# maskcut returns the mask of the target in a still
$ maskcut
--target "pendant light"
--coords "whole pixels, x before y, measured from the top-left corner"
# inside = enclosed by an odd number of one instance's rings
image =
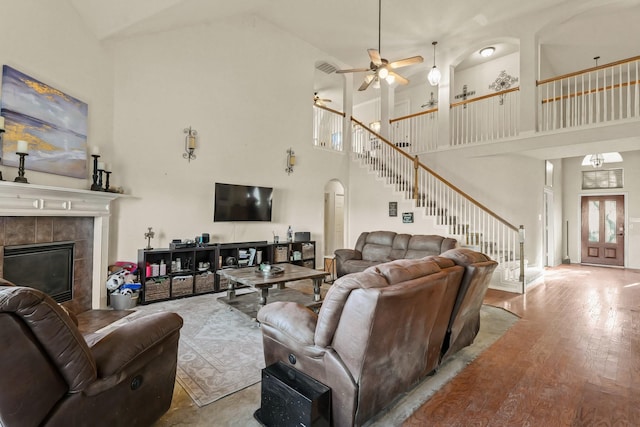
[[[434,64],[428,75],[428,79],[429,83],[433,86],[437,86],[439,83],[441,78],[441,74],[440,70],[436,67],[435,62],[435,53],[437,42],[438,41],[433,41],[435,42],[432,42],[434,53]]]

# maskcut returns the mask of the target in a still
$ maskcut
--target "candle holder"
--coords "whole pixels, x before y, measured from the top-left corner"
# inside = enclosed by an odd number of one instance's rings
[[[107,192],[108,192],[110,187],[110,183],[109,183],[111,171],[106,171],[106,170],[104,171],[105,175],[105,186],[104,191]]]
[[[2,137],[2,135],[5,131],[3,127],[0,127],[0,147],[1,147]],[[2,174],[2,171],[0,171],[0,181],[4,181]],[[4,126],[4,122],[3,121],[2,126]],[[1,162],[1,158],[0,156],[0,160]],[[1,148],[0,149],[1,151]]]
[[[98,190],[96,191],[103,191],[103,186],[102,188],[103,180],[103,174],[104,170],[103,169],[99,169],[97,170],[98,174]]]
[[[101,191],[101,185],[102,184],[98,185],[98,159],[101,155],[92,154],[93,160],[93,175],[92,173],[93,182],[90,188],[91,190],[96,191]]]
[[[25,156],[29,155],[27,154],[29,153],[15,153],[20,157],[19,162],[18,175],[19,176],[14,179],[14,182],[24,183],[28,183],[28,181],[25,177],[25,166],[24,168],[25,160]]]

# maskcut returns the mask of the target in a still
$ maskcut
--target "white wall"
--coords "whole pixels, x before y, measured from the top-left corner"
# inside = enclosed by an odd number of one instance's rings
[[[108,162],[113,160],[109,148],[112,138],[112,83],[113,68],[111,54],[102,47],[86,28],[68,2],[61,0],[40,1],[32,0],[11,1],[0,0],[1,21],[0,26],[0,64],[8,65],[36,79],[68,94],[88,104],[89,119],[88,128],[88,145],[100,145]],[[80,179],[30,171],[27,156],[25,176],[30,183],[54,186],[89,189],[91,183],[92,163],[87,161],[88,178]],[[17,175],[17,168],[2,165],[3,179],[12,181]]]
[[[520,78],[519,59],[519,51],[487,62],[480,65],[468,68],[454,73],[453,84],[452,103],[459,102],[463,100],[453,98],[462,93],[464,85],[467,85],[467,91],[475,91],[475,94],[468,97],[470,99],[497,92],[489,87],[498,77],[503,70],[506,74],[515,78]],[[513,83],[512,87],[519,87],[519,79],[518,82]]]
[[[116,179],[133,197],[119,201],[117,259],[136,260],[138,249],[145,246],[144,232],[151,226],[157,232],[152,247],[167,247],[172,239],[188,239],[205,232],[210,233],[212,242],[231,242],[271,240],[274,232],[284,237],[289,224],[296,231],[309,231],[318,244],[316,254],[322,259],[324,185],[333,178],[347,183],[348,157],[344,154],[312,148],[312,102],[315,61],[325,55],[309,45],[254,17],[244,17],[210,25],[199,26],[115,42],[115,127],[114,145],[119,161],[115,168]],[[274,188],[273,223],[213,223],[213,198],[215,182],[269,186]],[[184,139],[183,129],[190,125],[198,131],[197,159],[189,163],[182,158]],[[291,146],[296,153],[297,161],[294,172],[289,176],[285,171],[286,151]]]
[[[590,170],[591,166],[581,166],[582,157],[567,158],[562,161],[563,169],[563,184],[564,200],[563,207],[565,220],[569,220],[569,253],[572,263],[580,262],[580,198],[584,195],[619,194],[623,194],[627,203],[625,215],[626,219],[626,231],[625,266],[629,268],[640,268],[640,197],[640,151],[622,152],[623,163],[616,163],[609,165],[605,164],[604,168],[624,168],[624,188],[618,189],[596,190],[581,190],[581,171]]]

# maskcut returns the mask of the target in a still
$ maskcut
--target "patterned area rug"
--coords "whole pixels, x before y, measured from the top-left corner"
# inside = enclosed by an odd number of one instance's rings
[[[204,406],[258,382],[261,380],[261,370],[264,366],[261,332],[257,323],[244,314],[216,300],[226,294],[218,293],[156,303],[136,307],[134,313],[97,332],[102,333],[139,317],[153,313],[166,311],[178,313],[184,320],[184,325],[181,331],[178,356],[177,379],[198,406]]]

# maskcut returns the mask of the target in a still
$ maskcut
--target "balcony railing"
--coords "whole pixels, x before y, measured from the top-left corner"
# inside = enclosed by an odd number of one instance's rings
[[[523,234],[519,234],[520,228],[511,224],[471,197],[419,161],[418,156],[411,156],[398,147],[354,118],[350,118],[353,122],[352,153],[354,159],[374,170],[397,190],[403,193],[405,198],[414,200],[416,208],[423,208],[425,215],[436,216],[440,224],[447,226],[449,234],[456,237],[462,245],[467,245],[485,253],[500,264],[503,280],[520,282],[524,293],[524,259],[522,242]]]
[[[321,105],[313,104],[313,142],[314,146],[335,151],[343,151],[343,120],[346,114]]]
[[[538,131],[550,131],[640,117],[639,74],[640,60],[639,56],[536,82],[539,103],[538,118]]]
[[[451,145],[455,146],[488,141],[517,136],[519,132],[519,86],[495,93],[474,98],[451,104],[450,122],[451,126]]]
[[[426,111],[390,120],[391,141],[398,147],[402,148],[405,152],[415,154],[435,150],[438,145],[438,109],[434,108]]]

